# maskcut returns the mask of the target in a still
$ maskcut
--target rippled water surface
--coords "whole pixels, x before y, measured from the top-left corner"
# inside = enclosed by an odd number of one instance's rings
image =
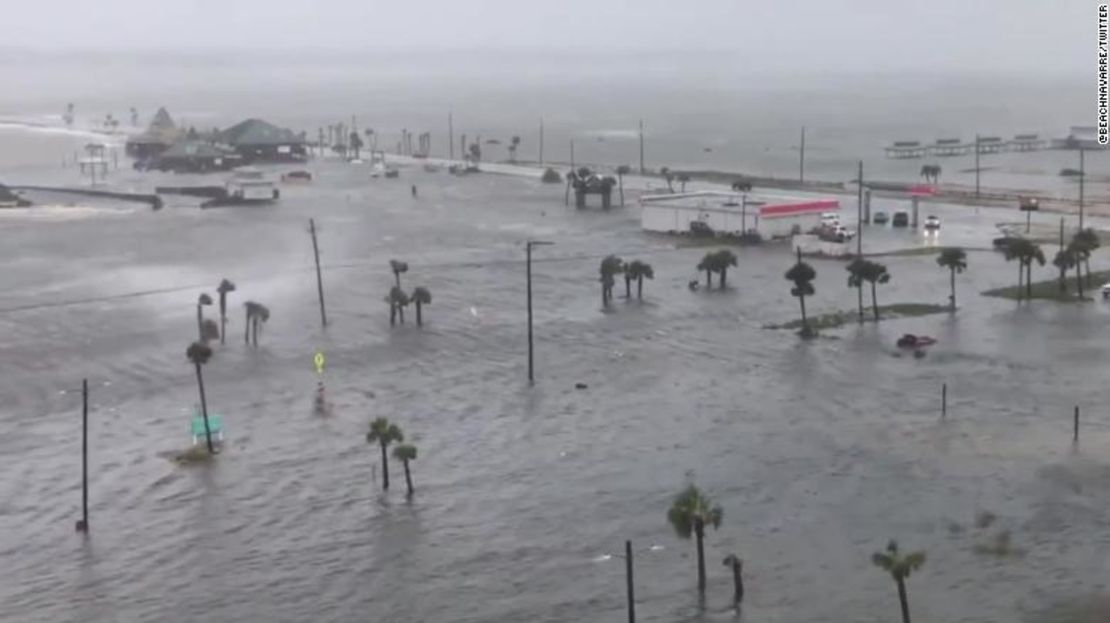
[[[1012,281],[1013,268],[991,252],[971,252],[969,271],[958,279],[961,312],[838,329],[811,343],[761,325],[797,317],[783,273],[792,261],[786,248],[743,249],[726,292],[688,291],[701,250],[641,234],[637,209],[577,212],[563,207],[562,190],[525,179],[484,175],[459,178],[407,168],[399,180],[367,180],[365,168],[320,162],[311,186],[284,188],[281,204],[267,208],[200,211],[184,202],[161,211],[107,204],[1,213],[0,339],[0,619],[24,621],[623,621],[624,587],[620,560],[596,561],[631,538],[637,546],[638,613],[644,622],[729,620],[730,578],[718,561],[732,551],[746,559],[745,621],[889,621],[896,615],[896,592],[868,559],[889,537],[928,551],[929,563],[909,584],[915,620],[955,622],[1031,620],[1051,605],[1104,591],[1110,557],[1110,420],[1106,416],[1110,305],[1019,305],[976,293]],[[163,456],[188,445],[188,415],[197,400],[195,377],[183,351],[195,334],[195,299],[225,277],[234,280],[228,342],[204,369],[209,405],[227,419],[229,446],[212,466],[179,467]],[[723,505],[725,523],[707,536],[710,587],[704,613],[695,600],[693,546],[672,536],[664,512],[689,473]],[[363,440],[369,419],[381,415],[398,423],[421,450],[413,466],[417,495],[379,491],[377,451]],[[894,280],[879,291],[884,302],[945,302],[948,275],[925,256],[886,258]],[[655,265],[643,302],[619,300],[603,313],[596,276],[599,257],[610,252]],[[434,293],[425,328],[389,326],[383,297],[390,285],[389,258],[408,260],[405,287],[424,285]],[[91,537],[72,533],[80,502],[80,396],[72,391],[87,376],[91,385]],[[523,239],[555,241],[535,252],[537,384],[526,385]],[[941,206],[947,241],[983,245],[1007,212]],[[814,313],[851,308],[855,300],[840,262],[819,260]],[[330,325],[321,331],[307,225],[312,216],[319,225]],[[242,345],[242,302],[261,300],[273,311],[257,351]],[[330,417],[313,415],[315,349],[327,352]],[[904,331],[934,335],[940,341],[923,360],[898,356],[892,343]],[[995,559],[972,550],[1006,528],[1024,557]],[[917,245],[912,233],[869,233],[877,249]],[[1079,448],[1071,447],[1071,412],[1082,404],[1086,423]],[[977,530],[972,521],[980,510],[998,514],[996,525]],[[941,383],[949,388],[949,420],[938,420]]]

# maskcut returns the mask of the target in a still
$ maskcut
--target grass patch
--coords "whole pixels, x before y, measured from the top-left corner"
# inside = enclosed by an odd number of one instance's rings
[[[1032,283],[1032,299],[1052,300],[1059,302],[1077,302],[1081,300],[1077,296],[1076,279],[1073,273],[1066,278],[1067,292],[1060,292],[1059,277]],[[1013,300],[1026,299],[1026,287],[1022,285],[1020,291],[1017,285],[983,291],[982,295],[1009,299]],[[1110,279],[1110,270],[1091,272],[1090,287],[1084,282],[1084,301],[1096,293],[1098,288]]]
[[[950,310],[948,306],[942,305],[919,303],[899,303],[879,307],[880,319],[890,319],[921,316],[946,312]],[[808,317],[811,329],[817,331],[839,327],[846,324],[854,324],[859,322],[858,309],[844,311],[837,311]],[[785,323],[764,325],[763,329],[791,329],[796,330],[802,328],[803,324],[801,319],[796,319]],[[866,307],[864,321],[871,322],[875,320],[870,309]]]

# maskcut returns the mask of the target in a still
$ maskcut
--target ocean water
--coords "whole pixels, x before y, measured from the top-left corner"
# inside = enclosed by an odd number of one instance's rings
[[[979,297],[976,292],[1013,282],[1012,266],[992,252],[972,252],[969,271],[958,278],[961,312],[842,328],[808,344],[762,325],[797,317],[783,273],[792,261],[786,248],[743,249],[725,292],[687,290],[703,251],[641,234],[636,208],[578,211],[563,207],[561,188],[501,175],[454,177],[406,167],[400,180],[369,180],[364,167],[316,160],[312,185],[285,187],[281,203],[264,209],[202,210],[181,199],[159,212],[113,203],[44,196],[45,208],[1,211],[0,280],[0,619],[18,621],[625,621],[622,564],[598,559],[634,541],[639,620],[652,622],[732,620],[729,578],[718,560],[735,551],[747,561],[746,621],[887,621],[898,615],[895,588],[868,560],[890,537],[929,553],[929,563],[909,581],[915,621],[1051,621],[1041,614],[1062,602],[1100,603],[1110,552],[1106,506],[1110,426],[1098,409],[1105,404],[1110,306],[1027,304]],[[211,466],[180,467],[164,456],[188,445],[188,416],[197,400],[194,372],[183,353],[195,334],[195,300],[225,277],[234,281],[228,339],[204,370],[210,408],[228,421],[228,450]],[[693,545],[672,535],[664,517],[671,497],[691,477],[724,507],[724,524],[707,535],[709,590],[704,605],[696,599]],[[72,183],[78,176],[58,160],[79,137],[10,129],[0,134],[3,178]],[[217,120],[259,114],[290,124],[328,118],[347,104],[340,89],[331,108],[293,107],[247,94],[196,95],[179,105]],[[394,464],[392,491],[380,491],[377,449],[365,444],[367,422],[380,415],[396,421],[421,451],[413,467],[417,496],[406,501]],[[944,302],[948,277],[929,256],[887,258],[894,279],[879,290],[883,302]],[[608,253],[649,260],[657,271],[641,302],[620,300],[601,310],[595,268]],[[392,283],[388,259],[408,260],[405,288],[424,285],[434,293],[425,328],[391,327],[382,297]],[[80,378],[91,382],[91,535],[72,533],[80,507]],[[941,206],[945,242],[986,241],[1008,211]],[[600,132],[599,154],[627,134],[632,103],[609,100],[581,108],[612,111],[565,126],[577,136]],[[526,384],[523,239],[555,241],[535,252],[536,384]],[[812,313],[851,308],[856,301],[840,262],[820,260]],[[240,342],[243,301],[263,301],[273,312],[256,351]],[[320,328],[307,219],[318,223],[330,326]],[[711,125],[694,106],[673,113],[676,145],[696,146]],[[512,115],[472,107],[468,121],[456,124],[473,132],[510,132]],[[328,417],[313,414],[314,352],[327,352]],[[892,344],[905,331],[940,339],[924,360],[900,356]],[[112,185],[134,189],[189,176],[146,176],[123,168],[110,174]],[[996,559],[973,550],[1008,529],[1021,556]],[[885,230],[865,234],[878,245],[922,245],[912,234]],[[1083,440],[1071,445],[1071,411],[1084,407]],[[54,114],[42,101],[30,101],[23,118]],[[939,421],[939,392],[948,383],[949,419]],[[994,527],[973,527],[981,510],[998,514]],[[1085,621],[1107,620],[1096,604]],[[448,106],[427,104],[428,120]]]

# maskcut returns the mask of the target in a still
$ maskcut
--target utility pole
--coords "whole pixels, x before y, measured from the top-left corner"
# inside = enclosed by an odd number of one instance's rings
[[[799,182],[800,184],[804,183],[804,169],[805,147],[805,126],[803,125],[801,129],[800,149],[799,172]]]
[[[975,173],[976,177],[975,188],[975,195],[978,200],[980,196],[980,135],[976,133],[975,140]]]
[[[532,272],[531,268],[532,258],[532,246],[552,245],[552,242],[527,240],[526,245],[526,265],[527,287],[527,309],[528,331],[528,377],[530,385],[534,383],[534,364],[533,323],[532,298]]]
[[[1079,230],[1083,230],[1084,226],[1084,195],[1085,173],[1085,152],[1082,146],[1079,150],[1080,162],[1079,191]]]
[[[864,188],[863,171],[863,162],[861,159],[858,164],[858,201],[857,230],[856,234],[857,240],[857,256],[862,257],[862,237],[863,215],[863,192]]]
[[[543,154],[544,148],[544,121],[542,115],[540,119],[539,142],[539,163],[542,167],[544,163],[544,158]]]
[[[454,160],[454,143],[453,122],[452,115],[449,111],[448,117],[449,135],[449,160]]]
[[[633,554],[631,540],[626,540],[625,554],[626,568],[627,597],[628,613],[628,617],[629,623],[635,623],[634,587],[633,578]]]
[[[88,511],[88,396],[89,396],[87,379],[83,379],[82,386],[82,519],[76,524],[76,531],[87,533],[89,528]]]
[[[644,135],[643,120],[639,119],[639,154],[640,174],[645,175],[646,171],[644,157]]]
[[[310,232],[312,240],[317,280],[319,305],[321,314],[322,326],[326,328],[327,324],[327,320],[325,308],[325,302],[322,281],[322,277],[319,256],[318,246],[314,219],[310,218]]]
[[[574,140],[572,138],[570,141],[570,151],[571,169],[573,170],[576,168],[575,161]]]

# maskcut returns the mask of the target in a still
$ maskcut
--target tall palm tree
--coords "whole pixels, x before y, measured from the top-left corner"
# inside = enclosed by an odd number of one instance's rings
[[[1052,264],[1059,269],[1059,287],[1061,294],[1067,293],[1066,279],[1067,271],[1073,268],[1077,268],[1077,283],[1080,276],[1078,275],[1080,263],[1077,260],[1076,250],[1073,245],[1069,245],[1060,248],[1054,257]]]
[[[625,204],[623,189],[623,176],[628,174],[632,171],[629,165],[621,165],[617,167],[616,171],[618,183],[620,203],[623,208]]]
[[[371,422],[369,431],[366,437],[367,443],[378,443],[381,451],[383,482],[383,489],[389,490],[388,458],[387,453],[388,446],[394,442],[402,442],[404,438],[401,430],[397,425],[390,423],[387,418],[378,417]]]
[[[1092,228],[1085,228],[1076,233],[1073,239],[1073,243],[1078,244],[1077,248],[1082,252],[1082,259],[1084,263],[1084,269],[1086,273],[1086,285],[1091,286],[1091,273],[1089,263],[1090,255],[1101,246],[1099,237],[1096,230]]]
[[[719,528],[723,514],[721,507],[716,504],[693,484],[689,485],[675,497],[666,517],[679,538],[688,539],[693,535],[696,540],[698,572],[698,591],[704,593],[706,580],[703,539],[706,525]]]
[[[619,274],[623,271],[624,265],[620,258],[614,255],[609,255],[602,260],[599,268],[600,278],[602,285],[602,296],[603,306],[607,306],[612,297],[612,289],[615,283],[615,275]]]
[[[234,283],[225,278],[221,280],[217,290],[219,297],[220,325],[220,340],[221,344],[225,344],[226,320],[226,310],[227,294],[236,290],[236,287]]]
[[[721,290],[725,289],[726,285],[727,270],[729,266],[737,266],[738,257],[730,250],[726,249],[722,249],[715,253],[716,259],[716,269],[719,274],[719,285]]]
[[[393,286],[385,300],[390,306],[390,318],[391,326],[394,326],[399,316],[400,323],[404,325],[404,309],[411,301],[408,295],[398,286]]]
[[[948,247],[943,249],[937,258],[937,264],[942,267],[950,269],[950,310],[955,313],[956,307],[955,277],[957,273],[962,273],[967,267],[967,257],[966,253],[962,248],[956,247]]]
[[[1019,239],[1010,245],[1007,255],[1007,260],[1015,258],[1019,260],[1019,271],[1024,267],[1025,275],[1026,299],[1032,299],[1031,274],[1032,264],[1035,262],[1042,266],[1046,263],[1045,256],[1041,247],[1037,244],[1027,239]]]
[[[661,176],[665,179],[670,193],[674,193],[673,184],[674,176],[668,167],[662,167],[659,172]]]
[[[815,295],[815,289],[812,283],[816,276],[816,272],[811,265],[802,261],[800,247],[797,251],[797,262],[785,274],[785,278],[795,284],[790,293],[799,299],[803,326],[802,331],[802,337],[812,336],[813,332],[808,323],[805,306],[805,297]]]
[[[196,309],[198,335],[198,339],[202,341],[206,341],[203,325],[203,306],[210,306],[213,302],[212,298],[206,293],[201,293],[198,297]]]
[[[409,463],[417,458],[417,448],[409,444],[401,444],[394,447],[393,454],[394,458],[402,461],[404,467],[407,489],[407,495],[412,496],[414,492],[414,488],[412,482]]]
[[[690,176],[685,173],[681,173],[677,175],[677,180],[681,185],[680,192],[685,193],[686,189],[686,185],[690,180]]]
[[[207,411],[206,399],[201,366],[207,363],[212,354],[212,349],[203,342],[200,341],[192,343],[187,349],[186,354],[188,360],[194,364],[196,373],[201,403],[201,412],[205,427],[206,443],[209,454],[214,454],[209,421]]]
[[[703,270],[706,274],[706,288],[711,290],[711,282],[712,273],[718,270],[719,257],[713,252],[708,252],[697,265],[696,268],[699,272]]]
[[[1024,273],[1024,262],[1020,253],[1021,247],[1028,242],[1024,239],[1019,239],[1014,241],[1004,249],[1004,258],[1006,262],[1016,260],[1019,267],[1017,289],[1017,300],[1020,301],[1022,297],[1022,289]]]
[[[401,285],[401,280],[400,275],[408,271],[408,263],[393,259],[388,262],[395,278],[395,286],[400,287]]]
[[[432,297],[429,290],[421,285],[420,287],[415,288],[410,298],[415,307],[416,313],[416,319],[418,326],[422,326],[422,305],[429,305],[432,301]]]
[[[872,555],[873,564],[891,575],[897,585],[903,623],[911,623],[906,585],[906,580],[911,576],[912,572],[921,568],[926,560],[926,552],[920,551],[902,554],[896,541],[892,540],[888,544],[885,551],[877,552]]]
[[[872,306],[875,320],[879,321],[879,308],[877,304],[876,285],[880,283],[887,283],[890,279],[890,275],[885,265],[877,262],[866,261],[866,263],[863,275],[863,279],[870,283],[872,298]]]
[[[635,260],[625,265],[624,272],[626,283],[626,298],[630,296],[628,292],[628,286],[632,280],[637,281],[637,298],[642,300],[642,285],[645,278],[650,279],[654,279],[654,272],[651,265],[640,260]]]
[[[1078,298],[1082,299],[1084,295],[1083,291],[1084,283],[1083,285],[1082,266],[1089,258],[1090,254],[1085,242],[1078,242],[1074,240],[1066,247],[1066,252],[1073,257],[1076,273],[1076,278],[1077,294]]]
[[[262,304],[252,301],[247,301],[244,305],[246,312],[246,320],[245,337],[246,343],[250,344],[253,336],[253,344],[257,349],[258,343],[258,337],[260,330],[260,325],[268,320],[270,316],[270,311]]]
[[[349,143],[350,149],[353,153],[353,158],[356,160],[360,159],[360,151],[364,144],[361,137],[357,131],[352,130],[349,135]]]
[[[861,257],[856,257],[846,266],[846,270],[849,272],[848,287],[852,287],[857,289],[858,299],[858,320],[861,325],[864,321],[863,293],[862,288],[864,280],[864,272],[868,261]]]

